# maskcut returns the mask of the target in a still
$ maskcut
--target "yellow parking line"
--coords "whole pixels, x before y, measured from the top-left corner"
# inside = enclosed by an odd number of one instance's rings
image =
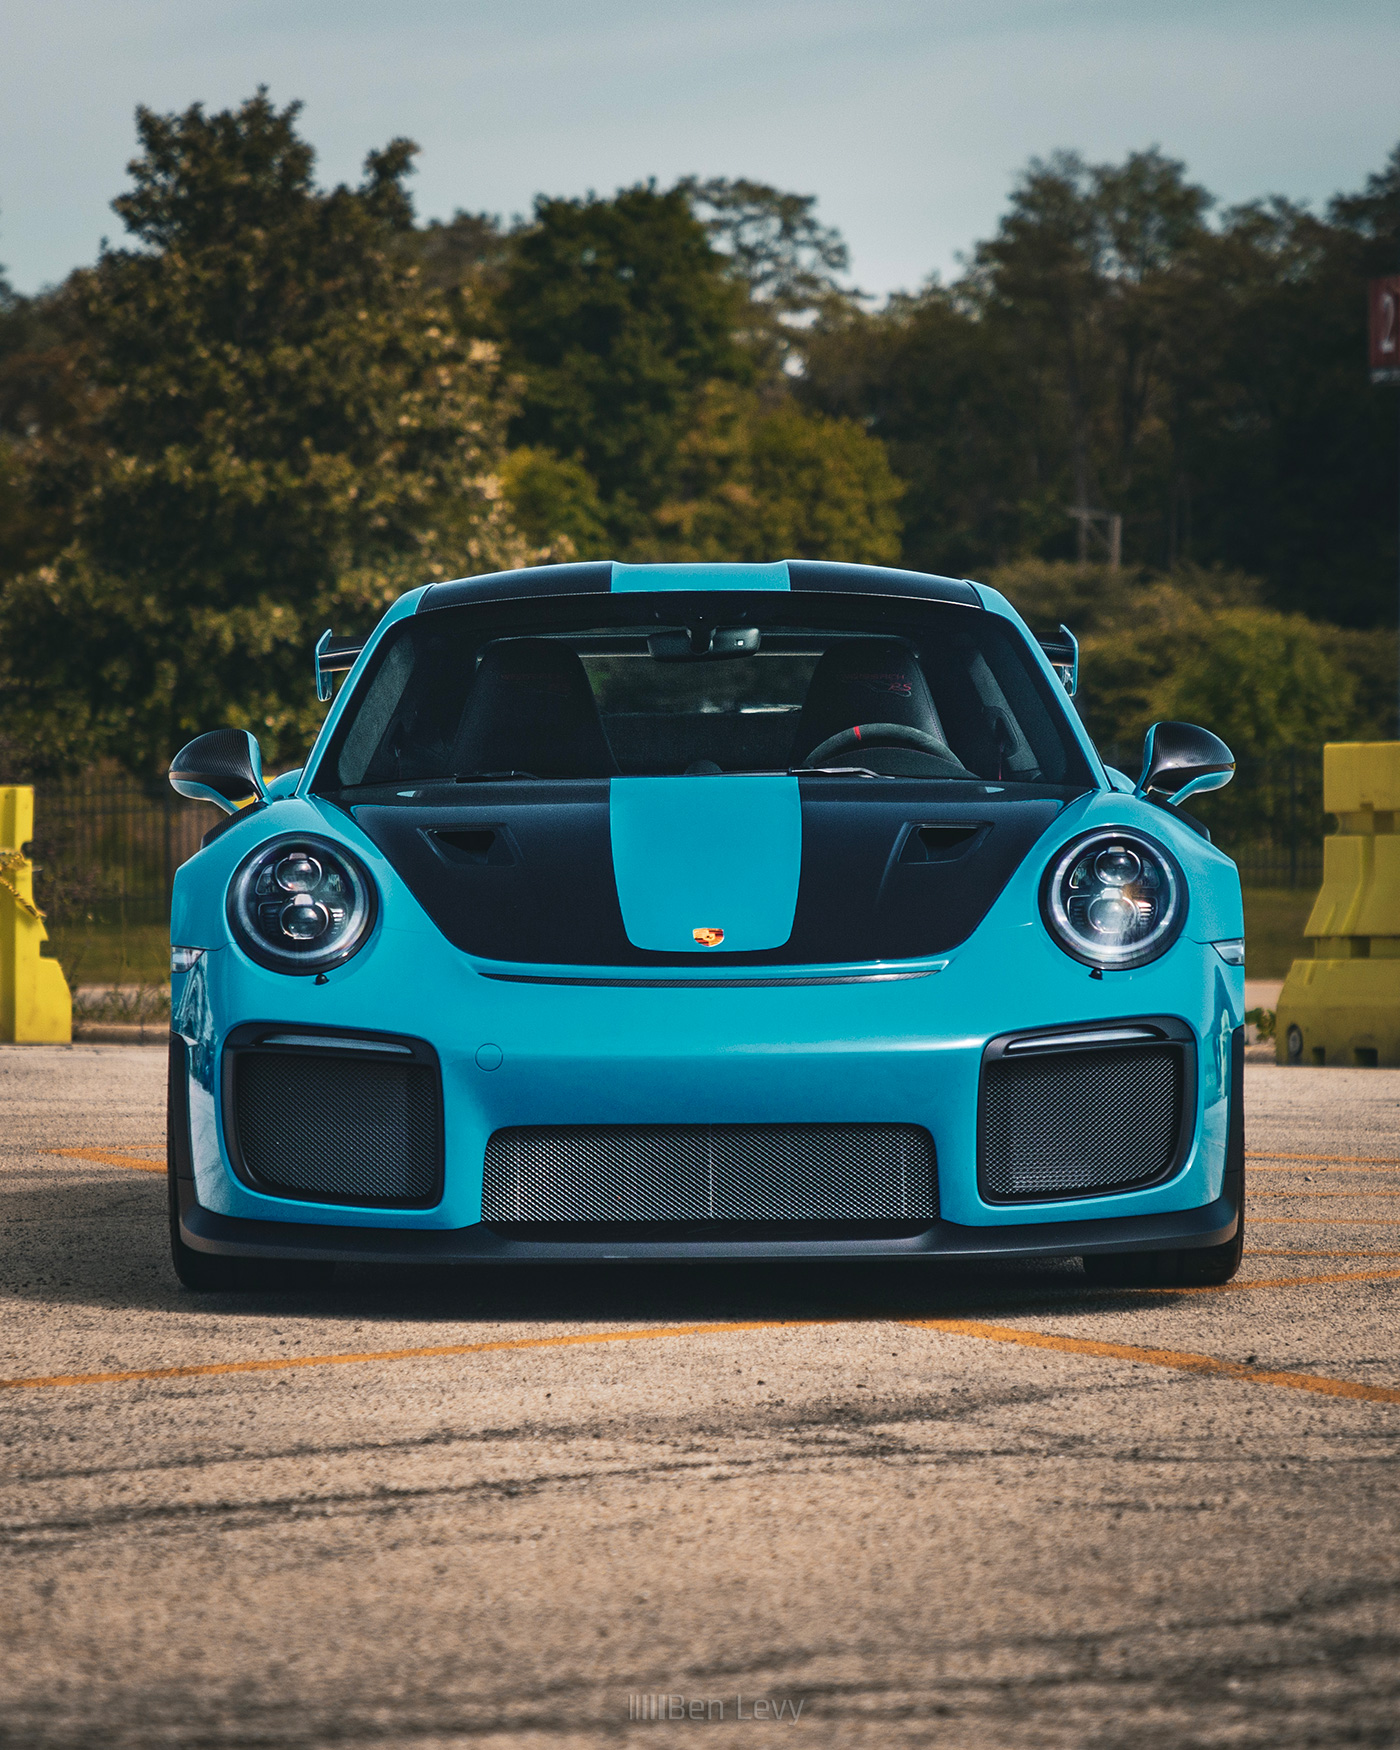
[[[1400,1157],[1361,1157],[1279,1152],[1247,1152],[1246,1160],[1274,1160],[1345,1164],[1359,1164],[1400,1166]]]
[[[1268,1249],[1248,1246],[1246,1255],[1251,1258],[1271,1257],[1318,1258],[1332,1257],[1353,1258],[1375,1257],[1400,1258],[1400,1251],[1373,1249],[1349,1250],[1327,1250],[1312,1248],[1304,1250]]]
[[[1393,1167],[1385,1166],[1346,1166],[1336,1167],[1322,1176],[1328,1178],[1345,1175],[1382,1175],[1400,1172],[1400,1163]],[[1255,1166],[1251,1173],[1305,1174],[1311,1171],[1309,1166]]]
[[[1339,1215],[1311,1218],[1258,1216],[1250,1212],[1249,1219],[1251,1226],[1274,1225],[1321,1225],[1338,1226],[1361,1225],[1400,1225],[1396,1218],[1361,1218]]]
[[[1275,1200],[1286,1198],[1296,1199],[1301,1198],[1399,1198],[1400,1191],[1388,1190],[1349,1189],[1343,1191],[1321,1190],[1308,1191],[1302,1188],[1270,1192],[1250,1191],[1250,1202],[1265,1198]]]
[[[710,1323],[535,1338],[508,1339],[469,1344],[423,1346],[391,1350],[180,1365],[162,1368],[0,1379],[0,1389],[46,1388],[272,1372],[322,1366],[466,1356],[498,1352],[536,1350],[666,1338],[827,1327],[877,1321],[845,1318],[816,1318]],[[1157,1289],[1146,1292],[1174,1294],[1216,1294],[1400,1279],[1400,1269],[1256,1280],[1208,1286]],[[894,1322],[916,1325],[930,1322],[904,1319]]]
[[[320,1366],[462,1356],[509,1351],[522,1351],[690,1336],[829,1326],[853,1321],[833,1319],[792,1319],[705,1324],[493,1341],[471,1344],[426,1346],[380,1351],[181,1365],[161,1368],[78,1374],[0,1379],[0,1389],[73,1386],[268,1372]]]
[[[162,1174],[166,1172],[166,1161],[153,1161],[140,1157],[100,1150],[70,1149],[49,1149],[41,1152],[54,1155],[77,1158],[95,1162]]]
[[[1357,1400],[1400,1405],[1400,1389],[1313,1375],[1265,1370],[1215,1357],[1189,1352],[1148,1348],[1064,1336],[975,1321],[951,1319],[907,1320],[899,1321],[912,1328],[1103,1359],[1114,1359]]]

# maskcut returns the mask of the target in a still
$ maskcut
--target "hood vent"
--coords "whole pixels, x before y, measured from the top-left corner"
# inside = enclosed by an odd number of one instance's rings
[[[989,828],[989,823],[950,824],[916,825],[911,827],[902,846],[899,860],[904,863],[945,862],[965,855]]]
[[[508,834],[495,827],[464,827],[458,828],[424,830],[423,835],[441,858],[456,866],[506,865],[516,861]]]

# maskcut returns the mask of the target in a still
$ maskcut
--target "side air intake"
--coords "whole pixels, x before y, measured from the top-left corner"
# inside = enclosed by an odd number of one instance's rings
[[[1043,1201],[1108,1194],[1158,1183],[1179,1170],[1190,1144],[1195,1103],[1195,1051],[1192,1035],[1182,1023],[1167,1017],[1144,1021],[1004,1037],[992,1042],[983,1057],[980,1105],[978,1178],[982,1199],[994,1203]]]
[[[226,1136],[234,1168],[251,1187],[266,1194],[304,1201],[384,1207],[426,1207],[441,1200],[443,1163],[440,1082],[435,1054],[417,1040],[261,1026],[240,1028],[231,1036],[223,1059],[223,1107]]]

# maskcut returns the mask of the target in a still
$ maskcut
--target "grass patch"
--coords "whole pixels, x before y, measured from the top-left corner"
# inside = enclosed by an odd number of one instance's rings
[[[147,985],[165,988],[169,975],[169,933],[167,924],[116,925],[84,923],[50,927],[51,946],[71,985]],[[1313,887],[1291,889],[1244,887],[1248,977],[1262,979],[1285,977],[1293,960],[1308,952],[1301,933],[1315,897]]]
[[[1246,975],[1253,979],[1280,979],[1286,976],[1294,959],[1308,956],[1309,950],[1303,936],[1303,929],[1316,895],[1312,888],[1287,889],[1245,887],[1243,891],[1246,939]]]
[[[71,988],[80,985],[164,985],[169,979],[169,928],[167,923],[134,925],[83,923],[48,926],[50,950],[59,961]]]

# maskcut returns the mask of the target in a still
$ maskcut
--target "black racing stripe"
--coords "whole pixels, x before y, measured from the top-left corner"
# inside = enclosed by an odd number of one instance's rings
[[[528,597],[604,594],[611,592],[612,561],[595,561],[531,567],[482,575],[429,586],[418,604],[417,613],[468,604]]]
[[[714,973],[742,967],[817,966],[919,958],[942,952],[967,939],[1072,792],[1043,785],[990,803],[984,785],[940,785],[937,802],[919,781],[859,785],[852,779],[804,777],[801,781],[803,854],[793,933],[776,949],[739,954],[706,952],[703,964]],[[400,874],[448,941],[474,956],[510,963],[580,967],[698,967],[697,956],[638,950],[626,936],[616,887],[606,780],[455,787],[420,805],[359,805],[353,816]],[[442,835],[491,831],[505,848],[498,858],[471,860],[455,854]],[[951,846],[927,846],[919,828],[975,828]]]
[[[788,565],[791,590],[805,592],[853,593],[875,596],[915,597],[981,608],[981,599],[968,581],[895,568],[815,561],[789,560]]]

